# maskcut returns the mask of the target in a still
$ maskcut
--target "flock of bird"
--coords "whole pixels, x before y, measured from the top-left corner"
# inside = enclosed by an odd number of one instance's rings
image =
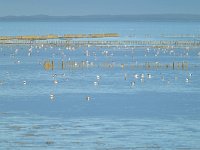
[[[125,45],[124,47],[120,47],[118,46],[110,48],[106,47],[106,48],[102,47],[88,46],[88,49],[79,54],[84,56],[74,56],[71,58],[70,56],[73,52],[77,50],[81,51],[80,47],[74,47],[70,46],[62,47],[55,47],[51,45],[46,46],[42,45],[30,46],[28,49],[26,46],[22,48],[19,46],[11,46],[0,48],[0,55],[4,57],[7,53],[7,49],[11,49],[11,52],[10,57],[14,58],[14,63],[18,65],[22,63],[18,56],[18,54],[19,56],[21,51],[25,51],[27,57],[38,56],[38,58],[41,52],[52,53],[48,56],[54,58],[56,58],[67,59],[68,61],[73,60],[74,57],[79,57],[87,61],[93,59],[94,62],[90,61],[90,63],[94,63],[99,61],[98,54],[102,55],[100,57],[110,61],[113,63],[114,62],[115,52],[122,52],[122,54],[124,50],[124,56],[119,56],[119,55],[116,57],[121,57],[122,60],[127,58],[128,57],[134,58],[136,54],[135,49],[137,48],[133,47],[129,47]],[[183,52],[176,53],[176,49],[174,48],[167,49],[155,48],[143,48],[144,54],[143,52],[143,57],[146,57],[151,56],[152,58],[152,54],[153,52],[155,58],[159,56],[159,55],[163,55],[181,57],[188,57],[189,55],[189,51],[188,49],[181,51]],[[151,80],[155,76],[150,73],[136,73],[131,75],[132,77],[132,81],[130,81],[129,85],[132,89],[133,88],[137,86],[136,80],[137,82],[138,80],[142,83],[147,79]],[[51,73],[53,73],[52,77],[54,86],[59,84],[59,80],[57,79],[58,75],[63,76],[61,77],[66,77],[65,73],[61,74],[55,73],[54,74],[55,70]],[[103,80],[102,76],[97,74],[96,77],[95,81],[93,83],[94,86],[99,86],[100,84],[100,80]],[[192,73],[189,72],[187,76],[185,78],[185,83],[189,83],[192,77]],[[49,96],[51,100],[55,100],[55,95],[53,91],[51,91]],[[130,76],[130,74],[124,73],[124,80],[128,80],[128,76]],[[89,102],[92,98],[93,97],[86,95],[85,99]],[[23,80],[23,82],[22,82],[24,86],[28,84],[27,80]],[[4,84],[3,80],[0,80],[0,85]],[[162,76],[161,80],[164,81],[166,77]],[[197,56],[200,56],[200,52],[197,52]],[[175,80],[179,80],[177,76],[175,76]],[[42,65],[42,61],[38,62],[38,63]],[[133,61],[137,63],[136,59]],[[123,67],[122,65],[122,71],[123,69],[124,65]],[[106,72],[105,70],[104,75]],[[85,49],[87,48],[82,48]],[[54,50],[57,49],[56,51]]]

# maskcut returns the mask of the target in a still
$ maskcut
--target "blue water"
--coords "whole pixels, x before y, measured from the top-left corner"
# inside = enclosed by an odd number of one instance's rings
[[[1,22],[0,25],[0,31],[1,35],[11,36],[20,35],[37,35],[56,34],[60,35],[67,34],[78,34],[83,33],[81,34],[100,33],[118,33],[120,34],[122,39],[141,39],[145,37],[145,35],[146,35],[150,34],[153,39],[155,38],[157,39],[159,38],[161,34],[167,35],[184,34],[190,34],[199,35],[200,33],[200,24],[197,22],[101,22],[46,22],[36,22],[38,23],[30,22]]]
[[[152,149],[200,149],[200,78],[200,47],[192,48],[156,49],[148,47],[134,48],[104,48],[94,46],[86,48],[82,47],[78,48],[74,51],[67,50],[66,47],[61,46],[23,45],[0,45],[0,149],[121,149],[137,149],[141,150]],[[161,34],[171,35],[178,34],[192,34],[196,35],[200,34],[200,23],[158,22],[134,22],[130,23],[120,22],[116,23],[84,22],[64,22],[60,23],[54,22],[0,22],[0,35],[7,35],[56,34],[79,33],[101,33],[114,32],[118,33],[122,36],[118,38],[113,38],[110,40],[158,40],[162,39]],[[175,69],[165,67],[156,69],[155,68],[147,69],[143,67],[132,68],[131,65],[143,65],[147,62],[166,64],[172,64],[172,62],[188,62],[188,68],[184,69],[175,67]],[[82,68],[67,68],[61,69],[61,61],[67,62],[72,61],[82,62],[87,61],[95,65]],[[45,70],[43,65],[46,60],[55,60],[55,66],[54,70]],[[102,65],[106,63],[113,64],[113,69]],[[188,38],[188,40],[198,40],[198,38]],[[151,37],[145,37],[146,34],[151,34]],[[120,64],[126,64],[123,69]],[[31,47],[31,55],[28,54]],[[105,56],[105,51],[109,52]],[[87,51],[88,55],[84,55]],[[139,76],[137,79],[135,75]]]

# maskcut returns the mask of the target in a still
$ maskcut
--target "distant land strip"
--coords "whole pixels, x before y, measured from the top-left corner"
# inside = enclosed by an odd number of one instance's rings
[[[62,36],[53,34],[45,35],[33,35],[17,36],[0,36],[0,40],[40,40],[57,39],[63,39],[67,38],[65,39],[72,38],[98,38],[115,37],[119,37],[119,34],[115,33],[106,33],[102,34],[66,34]]]

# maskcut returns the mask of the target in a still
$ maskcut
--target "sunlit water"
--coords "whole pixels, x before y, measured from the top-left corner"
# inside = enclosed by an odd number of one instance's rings
[[[66,47],[44,46],[37,47],[33,46],[29,55],[31,45],[0,45],[0,149],[12,148],[19,149],[103,149],[200,149],[200,103],[199,99],[200,95],[200,63],[199,48],[193,48],[189,49],[184,48],[169,50],[164,49],[142,48],[103,48],[95,47],[85,48],[81,47],[73,51],[67,50]],[[45,34],[54,33],[58,34],[73,33],[89,33],[116,32],[122,34],[118,40],[133,39],[145,39],[144,34],[152,34],[151,39],[160,39],[159,34],[200,34],[200,23],[194,23],[102,23],[20,23],[16,22],[14,23],[0,23],[0,33],[3,35],[14,35]],[[131,65],[143,65],[147,62],[166,64],[171,64],[174,62],[188,62],[188,68],[156,68],[145,69],[145,67],[131,67]],[[75,61],[79,62],[86,61],[94,63],[94,67],[74,68],[61,68],[62,60],[66,63],[70,61]],[[44,63],[47,59],[55,62],[55,66],[54,70],[45,70]],[[112,68],[106,67],[102,64],[114,64]],[[136,37],[132,37],[133,33]],[[126,65],[122,68],[122,64]]]

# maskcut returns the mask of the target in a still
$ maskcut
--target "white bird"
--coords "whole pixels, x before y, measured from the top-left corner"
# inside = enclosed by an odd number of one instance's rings
[[[135,81],[132,81],[131,83],[131,87],[134,87],[135,85]]]
[[[149,79],[152,78],[151,74],[147,74],[147,76]]]
[[[136,78],[139,78],[139,76],[140,75],[136,74],[135,73],[134,78],[138,79]]]
[[[53,93],[51,91],[50,95],[50,99],[53,100],[55,99],[55,97]]]
[[[101,77],[98,75],[96,76],[97,80],[100,80]]]
[[[23,84],[26,85],[27,84],[26,81],[23,81]]]
[[[58,81],[56,80],[54,80],[54,84],[58,84]]]
[[[86,100],[89,101],[91,100],[91,97],[90,96],[86,96]]]
[[[145,77],[144,74],[141,74],[141,78],[144,78]]]
[[[16,63],[19,64],[21,63],[19,59]]]
[[[144,78],[142,78],[139,80],[143,83],[144,82]]]
[[[94,84],[96,87],[99,83],[95,81]]]

